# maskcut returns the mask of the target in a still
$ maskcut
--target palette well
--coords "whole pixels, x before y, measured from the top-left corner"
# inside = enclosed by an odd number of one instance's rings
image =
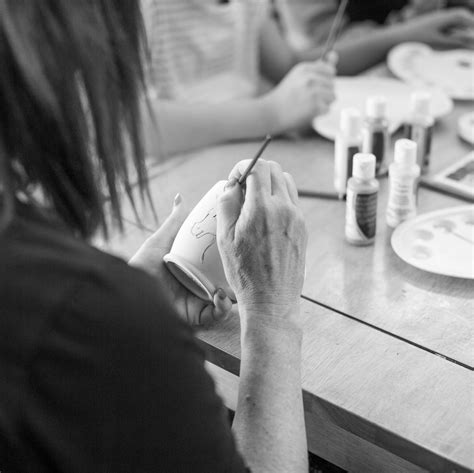
[[[474,279],[474,205],[456,207],[428,213],[409,220],[397,227],[392,236],[391,240],[392,248],[399,257],[409,264],[423,270],[434,273],[461,278]]]

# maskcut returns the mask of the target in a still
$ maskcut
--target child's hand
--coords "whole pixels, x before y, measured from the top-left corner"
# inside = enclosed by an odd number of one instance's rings
[[[387,33],[395,35],[397,42],[412,41],[417,41],[425,43],[436,48],[444,49],[464,47],[463,40],[449,34],[450,30],[458,28],[470,28],[474,27],[474,15],[466,9],[462,8],[454,8],[456,9],[441,10],[423,15],[408,21],[402,24],[398,24],[387,28]]]
[[[334,56],[328,56],[328,60],[301,63],[292,68],[276,88],[271,91],[266,98],[269,102],[276,124],[277,132],[283,132],[306,126],[310,123],[315,116],[326,113],[335,98],[334,87],[334,80],[336,73]]]

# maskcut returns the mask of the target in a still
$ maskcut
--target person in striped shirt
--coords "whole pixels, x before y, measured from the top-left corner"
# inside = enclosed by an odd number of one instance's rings
[[[311,56],[305,61],[293,52],[283,37],[273,16],[269,0],[142,0],[150,50],[149,81],[149,98],[157,120],[149,120],[146,132],[148,152],[170,154],[234,140],[257,138],[267,134],[278,134],[308,126],[316,115],[325,113],[334,99],[334,81],[337,58],[331,54],[323,61]]]

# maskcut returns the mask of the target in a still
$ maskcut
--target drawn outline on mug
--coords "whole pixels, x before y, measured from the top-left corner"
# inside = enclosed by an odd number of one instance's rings
[[[212,225],[212,219],[216,220],[216,212],[215,208],[211,208],[204,217],[204,218],[199,221],[193,223],[190,232],[196,239],[200,239],[207,236],[211,236],[209,244],[205,248],[201,256],[201,263],[205,262],[204,261],[206,252],[210,248],[215,244],[216,240],[216,234],[210,230],[214,230],[215,226],[206,229],[206,225]]]

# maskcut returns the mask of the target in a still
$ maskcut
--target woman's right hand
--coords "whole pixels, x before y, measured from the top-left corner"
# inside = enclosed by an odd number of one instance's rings
[[[449,34],[449,32],[458,28],[474,28],[474,15],[468,10],[464,8],[453,8],[440,10],[422,15],[400,24],[394,25],[388,28],[387,31],[394,35],[398,42],[409,41],[417,41],[422,42],[434,47],[444,49],[466,47],[462,40]]]
[[[245,196],[237,181],[251,161],[240,161],[231,172],[227,188],[220,198],[218,205],[217,220],[217,240],[227,278],[236,295],[242,317],[263,315],[280,318],[294,322],[299,306],[299,300],[303,283],[307,234],[302,213],[298,206],[298,194],[292,177],[282,171],[278,163],[259,160],[246,180]]]

